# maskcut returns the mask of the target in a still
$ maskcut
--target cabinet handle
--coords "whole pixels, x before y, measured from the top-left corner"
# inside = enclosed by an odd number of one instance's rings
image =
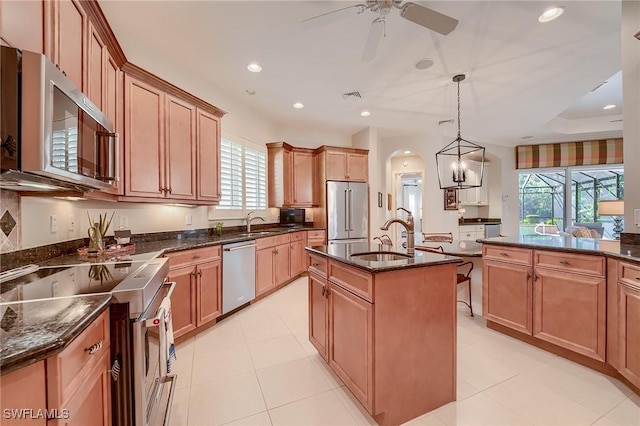
[[[319,263],[312,263],[312,266],[316,267],[319,266]],[[640,280],[640,277],[635,278]]]
[[[325,297],[326,288],[323,286],[322,289],[322,296]]]
[[[172,194],[172,188],[171,185],[168,189],[169,194]]]
[[[200,278],[202,276],[202,272],[200,269],[197,273],[197,274]]]
[[[570,265],[570,262],[565,260],[563,260],[559,262],[560,264],[565,265]]]
[[[326,289],[325,293],[325,297],[327,297],[328,298],[331,293],[332,292],[328,289]]]
[[[634,278],[637,280],[640,280],[640,276],[638,276]]]
[[[534,271],[533,277],[534,275],[534,281],[537,281],[538,280],[538,276]]]
[[[195,255],[191,258],[195,260],[196,259],[200,259],[201,256],[199,255]]]
[[[192,275],[194,277],[198,274],[195,272],[191,272],[190,275]]]
[[[531,277],[531,276],[530,272],[527,272],[527,279],[528,281]]]
[[[84,351],[89,353],[89,355],[92,355],[100,351],[103,345],[103,341],[100,341],[84,349]]]
[[[509,257],[509,255],[507,253],[503,252],[501,252],[500,255],[504,257]]]
[[[159,192],[164,192],[164,188],[160,186],[159,188]]]

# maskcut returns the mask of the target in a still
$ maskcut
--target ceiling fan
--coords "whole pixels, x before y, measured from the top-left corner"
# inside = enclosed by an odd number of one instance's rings
[[[457,27],[458,20],[421,5],[411,2],[403,2],[403,0],[367,0],[366,3],[357,4],[303,20],[302,24],[307,27],[318,25],[352,14],[354,10],[360,15],[367,9],[380,15],[372,22],[363,53],[362,60],[367,61],[372,60],[375,56],[381,37],[385,33],[386,17],[393,9],[399,9],[401,17],[443,35],[447,35]]]

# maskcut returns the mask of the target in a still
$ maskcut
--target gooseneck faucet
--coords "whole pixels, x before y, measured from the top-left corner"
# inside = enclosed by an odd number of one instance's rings
[[[401,225],[406,229],[407,233],[407,254],[413,256],[415,252],[414,233],[414,220],[411,212],[404,208],[400,207],[396,209],[405,211],[408,215],[406,222],[398,218],[394,218],[390,219],[384,223],[380,229],[385,231],[389,229],[390,225],[394,223],[397,223]]]
[[[251,217],[252,214],[256,212],[254,211],[249,211],[246,217],[247,225],[246,232],[249,233],[251,232],[251,221],[255,219],[259,219],[263,221],[265,221],[264,217],[257,216],[255,217]]]

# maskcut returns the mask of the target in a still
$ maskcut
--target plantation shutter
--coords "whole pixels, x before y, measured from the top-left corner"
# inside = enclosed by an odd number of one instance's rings
[[[243,172],[242,163],[242,145],[230,141],[222,138],[221,143],[221,198],[217,209],[237,210],[242,210],[243,186],[243,181],[242,176]]]
[[[250,210],[267,209],[266,190],[266,154],[249,148],[245,148],[245,189],[246,193],[245,198],[246,209]]]

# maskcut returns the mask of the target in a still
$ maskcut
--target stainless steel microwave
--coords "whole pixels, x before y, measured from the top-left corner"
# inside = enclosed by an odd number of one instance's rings
[[[113,124],[60,70],[43,55],[2,46],[0,59],[1,89],[0,167],[0,188],[24,191],[97,190],[111,189],[118,178],[118,135],[113,132]]]

